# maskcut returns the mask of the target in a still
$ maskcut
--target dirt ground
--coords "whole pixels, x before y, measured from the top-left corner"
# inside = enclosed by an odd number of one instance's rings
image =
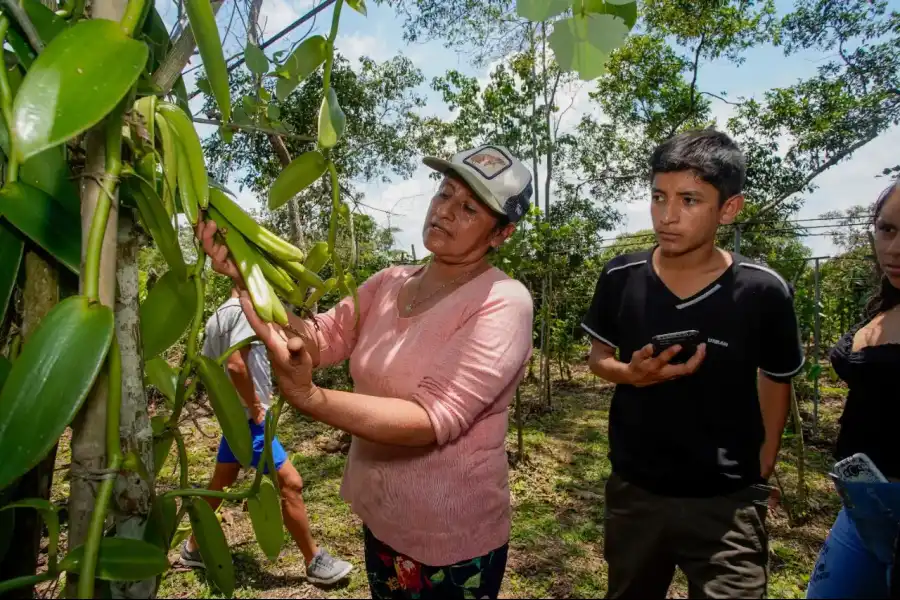
[[[607,429],[610,389],[582,372],[571,381],[555,383],[552,410],[534,411],[536,389],[523,386],[522,405],[530,408],[523,434],[526,459],[517,463],[515,422],[512,418],[507,449],[511,459],[510,481],[514,511],[509,561],[501,598],[602,597],[606,591],[606,565],[603,559],[603,487],[611,469],[607,457]],[[341,452],[328,453],[324,447],[334,434],[326,428],[289,411],[282,417],[278,435],[305,481],[305,496],[316,540],[334,555],[350,560],[357,568],[348,583],[326,590],[306,583],[301,553],[288,540],[277,563],[271,564],[256,545],[246,506],[228,502],[222,510],[224,530],[232,548],[237,574],[236,598],[351,598],[370,597],[362,560],[362,525],[338,496],[345,457]],[[840,504],[827,477],[830,447],[836,433],[844,390],[824,387],[818,435],[814,440],[805,425],[807,490],[805,501],[799,497],[797,436],[786,435],[777,473],[785,502],[769,517],[770,541],[770,597],[802,598],[815,558]],[[200,408],[196,420],[185,423],[192,485],[203,486],[213,469],[219,430]],[[158,597],[218,597],[202,572],[178,567],[176,549],[169,553],[174,568],[163,577]],[[169,489],[177,483],[173,454],[162,471],[160,485]],[[679,572],[670,591],[670,598],[686,598],[686,581]],[[67,482],[58,477],[53,496],[59,501],[67,496]],[[59,448],[58,463],[62,469],[69,461],[66,443]],[[252,476],[244,473],[235,487],[249,486]],[[789,507],[793,518],[789,519],[785,506]]]

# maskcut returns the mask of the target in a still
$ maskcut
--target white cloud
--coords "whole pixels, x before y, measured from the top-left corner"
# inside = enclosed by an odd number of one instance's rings
[[[263,4],[260,12],[259,22],[263,33],[262,38],[266,39],[276,34],[289,24],[299,18],[301,13],[306,11],[312,7],[312,3],[306,0],[299,1],[293,0],[263,0]]]
[[[336,50],[350,61],[351,65],[357,65],[360,58],[366,56],[378,62],[386,60],[394,56],[394,52],[385,41],[384,36],[377,34],[373,35],[362,33],[352,33],[350,34],[340,35],[336,43]]]

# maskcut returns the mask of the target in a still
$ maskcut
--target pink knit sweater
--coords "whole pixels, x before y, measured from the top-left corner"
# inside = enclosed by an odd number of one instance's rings
[[[490,269],[459,288],[420,315],[401,319],[397,299],[402,284],[415,272],[416,267],[394,267],[375,274],[359,288],[360,322],[356,329],[352,300],[346,299],[318,318],[321,367],[349,360],[355,391],[367,395],[412,399],[427,411],[436,434],[436,446],[413,448],[378,444],[354,437],[344,475],[341,494],[377,538],[399,552],[430,566],[444,566],[486,554],[509,541],[510,519],[507,459],[505,449],[509,405],[531,353],[533,306],[528,289],[496,269]]]

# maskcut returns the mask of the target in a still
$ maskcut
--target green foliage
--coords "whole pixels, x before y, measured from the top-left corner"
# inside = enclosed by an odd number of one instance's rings
[[[20,356],[15,360],[0,394],[0,451],[5,457],[0,464],[0,489],[7,486],[43,459],[80,408],[104,362],[113,334],[113,313],[107,306],[90,303],[86,297],[74,296],[59,303],[44,318],[24,345]]]
[[[81,22],[56,36],[27,72],[13,103],[13,126],[18,156],[24,161],[42,151],[66,141],[96,124],[120,102],[137,80],[147,61],[148,49],[146,45],[129,38],[117,23],[101,19]]]
[[[169,564],[165,552],[158,547],[141,540],[122,538],[103,538],[100,542],[97,565],[95,576],[101,580],[114,581],[135,581],[154,577],[168,570]],[[79,573],[84,559],[84,545],[71,550],[60,563],[60,570]]]
[[[24,250],[24,240],[15,229],[0,221],[0,324],[3,323],[7,307],[10,301],[16,282]]]
[[[263,479],[258,494],[248,499],[248,506],[255,535],[265,555],[274,563],[277,559],[283,543],[283,523],[280,497],[273,484],[267,479]]]
[[[15,228],[49,253],[62,264],[75,274],[79,273],[81,258],[81,228],[76,214],[69,213],[53,198],[42,191],[23,183],[9,183],[0,190],[0,215]]]
[[[193,279],[181,279],[176,271],[168,270],[154,285],[140,307],[141,336],[143,345],[143,356],[148,360],[157,356],[181,338],[194,317],[198,299]]]

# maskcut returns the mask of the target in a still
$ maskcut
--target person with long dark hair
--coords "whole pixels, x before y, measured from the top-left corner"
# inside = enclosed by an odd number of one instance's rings
[[[835,459],[842,460],[860,453],[865,454],[888,481],[900,482],[900,446],[895,429],[900,421],[900,405],[896,375],[900,362],[900,179],[881,194],[874,208],[874,248],[881,275],[879,287],[867,306],[863,320],[843,336],[832,350],[830,358],[836,373],[850,386],[835,451]],[[889,575],[892,565],[866,545],[846,509],[842,509],[828,535],[810,579],[806,598],[891,598]]]

